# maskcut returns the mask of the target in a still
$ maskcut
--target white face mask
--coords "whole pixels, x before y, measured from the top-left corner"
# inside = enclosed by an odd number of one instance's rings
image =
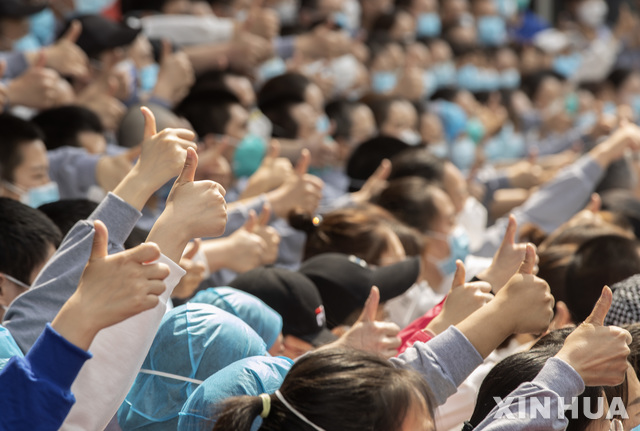
[[[604,23],[608,10],[608,5],[602,0],[587,0],[578,6],[577,14],[578,20],[582,23],[590,27],[595,28],[600,27]]]
[[[484,241],[484,234],[486,230],[488,218],[488,211],[478,200],[473,197],[469,196],[465,202],[465,204],[462,210],[458,215],[458,223],[464,227],[469,236],[470,250],[478,250],[482,245]]]
[[[421,141],[421,136],[415,131],[411,129],[406,129],[401,131],[399,137],[402,141],[411,146],[417,146]]]

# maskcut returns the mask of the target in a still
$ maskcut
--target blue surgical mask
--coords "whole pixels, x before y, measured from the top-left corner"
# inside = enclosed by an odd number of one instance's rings
[[[574,123],[575,127],[582,131],[586,132],[590,130],[597,122],[598,116],[595,111],[590,110],[582,113],[577,116]]]
[[[501,87],[501,75],[497,70],[493,69],[485,69],[481,71],[481,75],[483,87],[483,91],[498,91]]]
[[[507,19],[509,19],[516,15],[518,11],[518,4],[517,0],[495,0],[496,5],[501,16]]]
[[[140,89],[145,92],[151,92],[155,87],[158,79],[159,69],[159,65],[156,63],[152,63],[138,70],[138,77]]]
[[[326,114],[323,114],[318,117],[316,124],[316,129],[318,133],[324,134],[328,133],[330,129],[330,120]]]
[[[608,101],[603,106],[602,113],[606,115],[617,115],[617,106],[614,102]]]
[[[450,252],[448,257],[439,261],[435,262],[439,270],[443,276],[446,276],[454,274],[456,270],[456,261],[460,260],[464,262],[469,253],[470,242],[469,237],[465,230],[460,226],[455,228],[451,234],[447,236],[447,240]],[[442,236],[442,234],[435,232],[431,232],[426,235]]]
[[[467,134],[476,144],[481,142],[484,139],[486,132],[485,128],[482,122],[477,118],[472,118],[467,122],[467,126],[466,128]]]
[[[236,178],[251,176],[259,167],[266,153],[266,144],[262,138],[252,134],[247,134],[242,140],[236,148],[233,156],[232,167],[233,173]]]
[[[451,86],[456,83],[456,71],[455,64],[451,61],[445,61],[433,65],[430,69],[435,76],[437,80],[437,85],[439,89]]]
[[[422,72],[423,82],[423,98],[428,99],[434,94],[435,94],[438,88],[438,82],[437,78],[433,72],[429,70],[425,70]]]
[[[416,32],[418,38],[429,37],[436,37],[440,35],[442,26],[441,21],[439,14],[435,13],[422,13],[417,17]]]
[[[461,67],[457,72],[457,76],[458,86],[469,91],[474,92],[482,91],[486,90],[485,85],[482,79],[480,71],[474,64],[468,64]]]
[[[521,80],[521,76],[519,71],[515,68],[509,68],[511,69],[506,69],[501,72],[500,77],[500,88],[510,90],[516,89],[520,87]]]
[[[84,14],[82,15],[91,14],[99,14],[113,4],[115,0],[75,0],[75,9],[78,14]]]
[[[54,43],[56,34],[56,19],[51,9],[48,8],[34,15],[29,18],[30,22],[30,31],[36,38],[43,47]]]
[[[36,37],[31,34],[27,34],[27,35],[17,40],[12,43],[12,50],[20,52],[34,52],[40,50],[41,46]]]
[[[582,62],[581,55],[576,52],[571,54],[558,56],[554,59],[553,64],[553,70],[561,75],[566,78],[573,76],[580,66]]]
[[[482,16],[477,19],[477,24],[478,38],[481,44],[485,46],[491,46],[493,47],[502,45],[507,42],[507,31],[506,24],[503,18],[497,15],[488,15],[486,16]]]
[[[437,114],[442,122],[446,140],[449,142],[453,142],[465,129],[467,121],[467,116],[464,110],[458,105],[452,102],[441,100],[434,103],[433,105]]]
[[[286,65],[283,59],[279,57],[273,57],[260,65],[257,70],[257,80],[259,83],[263,83],[277,76],[283,75],[287,71]]]
[[[348,16],[343,12],[341,11],[333,14],[333,20],[336,26],[340,27],[342,29],[347,30],[351,30],[349,24],[349,20]]]
[[[378,72],[373,72],[371,77],[372,83],[372,88],[373,92],[379,94],[383,94],[388,92],[394,89],[397,83],[397,76],[396,72],[392,71],[376,71]]]
[[[465,135],[455,141],[451,147],[451,162],[455,165],[462,171],[467,172],[473,165],[476,159],[476,143],[469,137]]]
[[[5,187],[14,193],[20,196],[20,202],[33,208],[37,208],[42,205],[59,200],[60,198],[58,186],[56,182],[50,182],[44,185],[25,190],[20,187],[6,181],[2,181]]]

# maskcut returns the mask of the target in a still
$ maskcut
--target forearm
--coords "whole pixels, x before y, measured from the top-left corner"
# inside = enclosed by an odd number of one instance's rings
[[[166,291],[159,297],[160,301],[156,307],[132,317],[120,323],[100,331],[91,345],[90,350],[95,357],[81,371],[72,387],[73,392],[78,397],[76,402],[60,430],[74,430],[93,431],[103,430],[124,400],[147,354],[166,309],[167,303],[173,290],[185,272],[179,266],[166,256],[162,256],[158,261],[169,266],[171,273],[165,280]]]
[[[485,358],[513,333],[512,328],[506,323],[507,321],[498,306],[494,306],[494,302],[490,302],[473,313],[467,318],[455,326],[467,339],[483,359]]]
[[[165,255],[174,262],[179,262],[187,245],[193,238],[186,238],[183,233],[183,229],[181,229],[179,223],[174,222],[166,215],[166,211],[161,215],[153,226],[147,238],[147,242],[152,242],[158,245]]]

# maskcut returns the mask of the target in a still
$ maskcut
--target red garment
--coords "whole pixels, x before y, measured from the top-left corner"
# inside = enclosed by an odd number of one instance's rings
[[[116,0],[113,4],[104,10],[100,13],[105,17],[117,22],[120,22],[122,19],[121,4],[121,0]]]
[[[402,353],[408,348],[418,341],[425,342],[429,341],[432,337],[423,331],[426,327],[442,310],[446,297],[442,301],[422,316],[415,320],[397,334],[401,339],[402,343],[398,350],[398,354]]]

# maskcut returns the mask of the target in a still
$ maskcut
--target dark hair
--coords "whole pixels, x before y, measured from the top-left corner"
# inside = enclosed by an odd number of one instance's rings
[[[295,107],[304,103],[304,100],[283,100],[279,103],[275,103],[268,106],[263,110],[264,115],[270,120],[273,126],[272,132],[272,136],[276,138],[291,139],[296,139],[298,135],[299,127],[298,123],[293,116],[292,112]]]
[[[45,214],[60,229],[63,238],[68,233],[75,224],[79,221],[88,219],[98,206],[98,204],[92,201],[84,199],[70,199],[66,200],[61,200],[45,204],[39,207],[38,210]],[[124,244],[125,249],[130,249],[144,242],[149,233],[136,226],[134,228]]]
[[[396,138],[379,135],[362,143],[352,152],[347,163],[346,173],[351,178],[350,191],[355,191],[360,189],[364,183],[376,170],[384,159],[389,159],[401,152],[409,148],[409,145]]]
[[[605,82],[611,85],[617,92],[622,86],[635,71],[630,69],[619,68],[612,71],[606,78]]]
[[[333,252],[354,255],[371,264],[379,265],[381,256],[388,247],[388,233],[392,232],[391,227],[378,217],[360,208],[347,208],[333,211],[324,215],[319,223],[314,224],[311,217],[305,213],[294,213],[290,215],[289,222],[292,227],[304,231],[307,235],[304,252],[304,260],[323,253]]]
[[[23,162],[20,148],[21,144],[36,140],[43,140],[43,134],[35,124],[15,116],[7,113],[0,114],[0,144],[0,178],[13,183],[13,178],[14,170]]]
[[[273,105],[278,105],[284,100],[296,101],[300,103],[305,100],[305,92],[307,87],[313,82],[308,78],[300,73],[290,72],[285,74],[274,77],[267,81],[257,93],[257,100],[258,106],[263,112]]]
[[[549,70],[542,70],[523,77],[521,88],[531,101],[533,101],[538,93],[540,87],[547,78],[554,78],[564,83],[565,78],[561,75],[556,72]]]
[[[33,123],[37,125],[44,134],[44,141],[48,151],[64,146],[79,147],[81,146],[77,136],[82,132],[88,132],[103,133],[104,129],[99,117],[92,111],[83,107],[77,106],[63,106],[42,111],[32,119]]]
[[[630,190],[611,190],[601,194],[602,204],[603,210],[606,210],[622,216],[629,222],[633,229],[634,233],[637,238],[640,238],[640,202]]]
[[[563,343],[549,343],[548,345],[512,355],[504,359],[494,366],[485,378],[479,390],[475,409],[469,422],[474,427],[478,426],[497,405],[494,396],[504,399],[519,386],[523,383],[532,381],[542,369],[549,358],[557,354]],[[603,387],[586,387],[584,392],[578,398],[580,407],[588,400],[590,404],[590,411],[597,411],[597,399],[603,397]],[[582,409],[577,409],[579,416],[574,419],[567,416],[568,422],[567,431],[584,431],[592,420],[585,416]]]
[[[429,414],[433,417],[433,405],[431,392],[425,380],[414,371],[396,368],[387,361],[369,353],[347,349],[326,349],[311,353],[300,358],[289,371],[280,389],[283,398],[311,422],[327,430],[358,431],[365,429],[371,431],[399,431],[410,407],[420,396],[425,401]],[[243,396],[229,399],[221,405],[214,430],[228,430],[249,431],[254,420],[262,411],[262,401],[260,397]],[[271,406],[269,415],[264,419],[260,431],[288,430],[293,431],[307,430],[311,428],[289,410],[275,395],[271,395]]]
[[[394,156],[391,160],[392,170],[388,180],[405,177],[414,176],[421,177],[432,182],[442,182],[444,175],[444,160],[436,156],[422,148],[411,148]]]
[[[351,116],[353,112],[360,104],[356,102],[348,101],[344,99],[340,99],[331,102],[325,107],[325,111],[330,120],[336,125],[332,137],[335,139],[349,139],[351,136],[351,132],[353,125],[352,118]]]
[[[427,231],[431,230],[433,223],[440,214],[434,199],[436,192],[440,190],[437,186],[420,177],[406,177],[390,181],[386,189],[377,196],[372,199],[372,202],[382,207],[388,211],[401,221],[423,233]]]
[[[48,246],[58,247],[62,239],[61,232],[48,217],[39,211],[12,199],[0,197],[0,272],[8,274],[29,285],[31,274],[35,268],[43,263],[48,256]]]
[[[232,105],[241,105],[239,99],[232,93],[228,91],[213,91],[207,91],[191,92],[175,109],[176,113],[185,117],[191,124],[197,134],[201,137],[211,134],[217,134],[224,135],[228,124],[231,118],[231,109]]]
[[[638,242],[619,235],[605,235],[597,237],[586,242],[579,247],[567,269],[566,278],[567,297],[565,301],[572,315],[574,322],[581,322],[589,316],[602,291],[603,286],[614,284],[640,272],[640,257],[638,253]]]
[[[399,97],[383,96],[385,97],[376,97],[372,99],[367,103],[373,113],[376,124],[378,128],[381,128],[383,124],[387,121],[392,105],[397,102],[402,102],[411,103],[407,100]]]

